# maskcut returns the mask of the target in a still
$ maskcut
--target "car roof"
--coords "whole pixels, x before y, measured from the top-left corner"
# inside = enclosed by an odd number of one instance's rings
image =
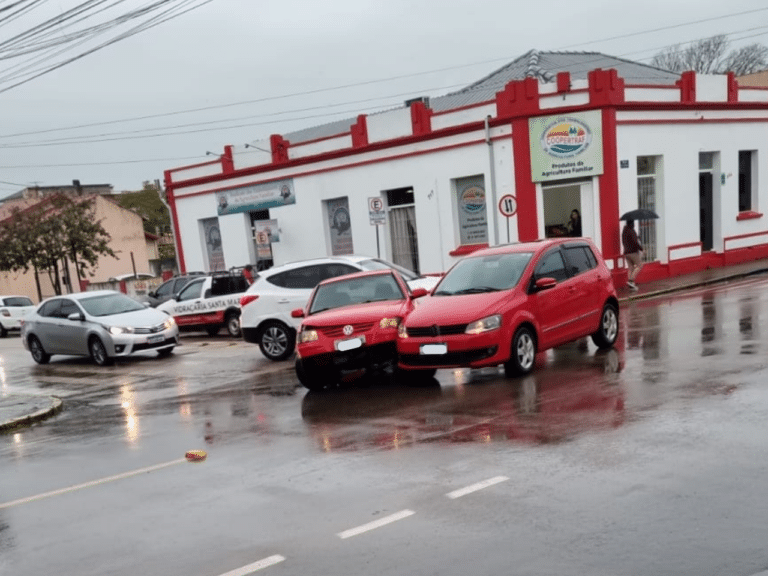
[[[31,300],[32,299],[28,296],[19,294],[2,294],[4,295],[0,295],[0,298],[27,298]]]
[[[46,299],[46,301],[59,298],[67,298],[75,300],[80,300],[92,297],[110,295],[119,294],[123,293],[113,290],[95,290],[93,291],[88,291],[84,292],[67,294],[57,295]]]
[[[277,273],[309,265],[329,263],[358,263],[367,260],[375,259],[375,257],[359,255],[346,255],[344,256],[327,256],[290,262],[280,265],[274,266],[266,270],[258,271],[258,275],[268,276]]]
[[[543,251],[551,247],[568,243],[572,243],[591,244],[588,238],[565,237],[563,238],[554,238],[540,239],[528,242],[518,242],[494,246],[475,251],[466,256],[472,257],[488,255],[514,253],[535,252]]]

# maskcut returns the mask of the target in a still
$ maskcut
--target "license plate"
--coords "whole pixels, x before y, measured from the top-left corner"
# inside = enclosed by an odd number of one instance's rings
[[[346,351],[362,347],[364,340],[361,337],[344,340],[336,341],[336,346],[337,350],[342,351]]]
[[[161,342],[165,339],[163,335],[157,335],[153,336],[149,336],[146,341],[151,344]]]
[[[447,354],[448,350],[446,344],[425,344],[420,347],[420,354],[425,355],[442,355]]]

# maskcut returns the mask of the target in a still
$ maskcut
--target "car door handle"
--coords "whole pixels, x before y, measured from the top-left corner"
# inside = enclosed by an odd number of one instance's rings
[[[290,300],[285,298],[283,299],[278,300],[279,305],[280,304],[286,304],[290,303]]]

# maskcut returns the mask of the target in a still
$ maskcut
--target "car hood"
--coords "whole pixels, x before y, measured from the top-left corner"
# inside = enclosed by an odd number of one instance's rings
[[[314,314],[304,319],[304,325],[321,327],[326,326],[335,326],[344,324],[357,323],[376,322],[385,317],[403,316],[407,308],[407,300],[399,301],[373,302],[342,307]]]
[[[430,326],[434,324],[443,325],[465,324],[499,312],[504,307],[503,302],[511,300],[514,296],[514,291],[502,291],[485,293],[448,296],[437,296],[429,295],[417,300],[416,307],[408,316],[406,320],[406,325],[412,327]]]
[[[89,316],[89,320],[98,323],[109,326],[138,327],[150,327],[155,326],[164,322],[169,318],[169,315],[154,308],[145,308],[145,309],[113,315],[96,317],[97,316]]]

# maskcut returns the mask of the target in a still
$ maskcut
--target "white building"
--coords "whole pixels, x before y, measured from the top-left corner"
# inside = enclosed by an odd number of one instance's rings
[[[479,247],[558,234],[574,207],[582,214],[582,235],[593,238],[614,270],[619,286],[626,278],[620,238],[622,213],[640,207],[655,210],[660,218],[638,223],[648,262],[638,280],[642,281],[768,256],[768,224],[762,212],[768,205],[768,180],[759,168],[768,166],[768,89],[738,86],[732,75],[706,76],[688,72],[679,75],[597,53],[531,52],[462,90],[433,100],[417,99],[400,108],[309,129],[242,146],[227,146],[219,159],[165,171],[165,183],[173,213],[180,267],[191,270],[214,270],[261,261],[277,263],[331,254],[376,254],[422,273],[443,272],[459,257]]]

